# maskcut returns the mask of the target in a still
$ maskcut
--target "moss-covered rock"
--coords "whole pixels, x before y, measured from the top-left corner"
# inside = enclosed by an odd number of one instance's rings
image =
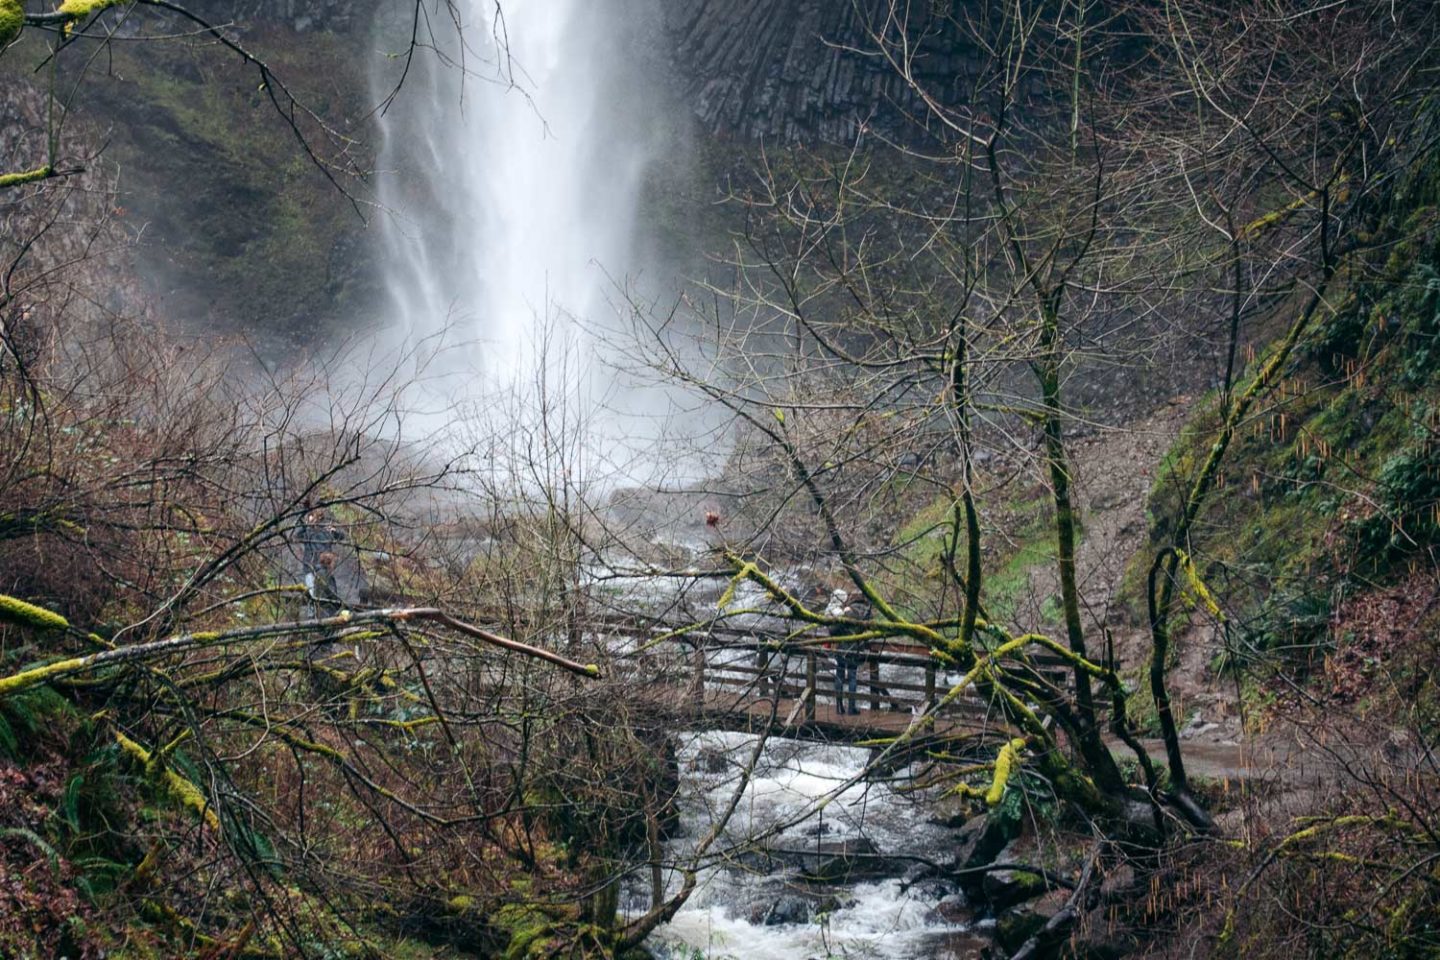
[[[1049,890],[1043,878],[1036,874],[1024,871],[998,870],[986,874],[983,884],[985,897],[992,910],[1000,911],[1043,895]]]
[[[119,195],[112,214],[120,225],[133,224],[136,241],[131,253],[146,288],[138,293],[174,325],[208,334],[243,335],[269,355],[321,343],[340,330],[349,333],[377,319],[379,282],[365,222],[354,206],[310,159],[251,67],[209,43],[178,41],[116,44],[108,48],[104,83],[87,82],[70,108],[72,130],[91,124],[106,131],[106,152],[88,165],[114,175]],[[332,128],[355,137],[350,145],[302,115],[298,122],[307,141],[338,170],[352,159],[357,168],[369,167],[363,144],[377,141],[364,116],[368,107],[367,44],[360,34],[298,33],[288,28],[250,22],[246,38],[287,86]],[[0,86],[25,83],[45,51],[28,34],[0,60]],[[14,40],[19,2],[0,0],[0,41]],[[61,86],[80,80],[85,57],[60,57]],[[109,4],[70,0],[67,11],[79,16]],[[113,309],[130,310],[129,291],[117,292]]]
[[[0,0],[0,49],[4,48],[17,39],[23,29],[24,21],[24,11],[20,0]]]
[[[1029,938],[1041,931],[1059,905],[1035,903],[1018,906],[1005,911],[996,918],[995,937],[1007,956],[1018,951]]]

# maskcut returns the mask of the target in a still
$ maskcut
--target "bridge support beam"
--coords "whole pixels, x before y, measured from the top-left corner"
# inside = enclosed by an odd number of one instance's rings
[[[817,681],[817,658],[813,652],[806,652],[806,689],[804,693],[805,699],[805,716],[808,722],[812,722],[816,719]]]
[[[705,691],[705,653],[703,645],[697,644],[694,648],[693,652],[691,686],[692,694],[695,704],[703,704]]]

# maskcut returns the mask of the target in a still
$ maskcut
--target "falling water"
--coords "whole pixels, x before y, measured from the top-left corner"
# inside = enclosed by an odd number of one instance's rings
[[[649,93],[625,32],[635,15],[636,0],[510,0],[497,6],[495,0],[453,0],[459,31],[442,4],[425,3],[419,38],[437,49],[417,55],[399,94],[385,111],[379,188],[390,330],[402,348],[444,351],[429,373],[440,408],[532,380],[547,365],[554,370],[556,342],[567,344],[567,386],[594,376],[587,361],[615,312],[608,299],[636,266],[632,259],[636,197],[657,145],[643,122]],[[411,31],[408,21],[387,30],[387,46],[402,51]],[[376,89],[382,97],[394,85],[402,58],[392,58]]]

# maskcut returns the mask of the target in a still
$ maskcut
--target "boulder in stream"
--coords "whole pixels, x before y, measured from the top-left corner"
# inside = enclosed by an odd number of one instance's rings
[[[760,912],[759,925],[768,926],[808,923],[815,911],[814,904],[807,898],[792,894],[783,894],[767,905],[758,905],[761,909],[755,912]]]
[[[1042,895],[1047,891],[1047,885],[1041,876],[1025,871],[997,870],[985,874],[982,884],[983,894],[991,909],[997,912]]]
[[[690,762],[688,766],[692,772],[700,772],[708,774],[722,774],[729,768],[729,761],[724,751],[718,748],[706,746],[702,748]]]
[[[816,844],[813,854],[808,852],[798,858],[802,875],[811,882],[842,883],[863,879],[876,879],[902,875],[909,864],[905,861],[884,856],[869,838],[854,838],[846,840],[821,842]]]
[[[773,899],[752,903],[747,911],[749,923],[758,926],[774,926],[790,924],[808,924],[818,915],[840,909],[845,905],[834,895],[816,895],[797,892],[781,893]]]
[[[958,879],[962,890],[970,900],[976,901],[984,897],[984,873],[978,870],[997,861],[1008,844],[1019,832],[1019,822],[1010,818],[997,817],[987,813],[970,820],[961,831],[955,862],[962,872]]]

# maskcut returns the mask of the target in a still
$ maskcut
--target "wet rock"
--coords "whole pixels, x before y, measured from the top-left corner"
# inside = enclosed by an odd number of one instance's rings
[[[1029,938],[1037,933],[1064,907],[1067,897],[1066,891],[1054,891],[1030,902],[1010,908],[998,916],[995,927],[995,939],[1006,955],[1015,953]]]
[[[810,923],[817,915],[835,911],[846,905],[838,897],[831,895],[816,896],[798,892],[788,892],[771,899],[752,903],[746,912],[749,923],[758,926],[773,926]]]
[[[916,954],[934,960],[975,960],[992,956],[992,942],[981,934],[971,931],[958,931],[951,933],[944,933],[925,938]]]
[[[962,829],[957,853],[956,862],[961,869],[968,871],[994,863],[1019,830],[1019,821],[995,817],[987,813],[975,818]],[[973,901],[983,898],[984,873],[962,873],[959,880],[962,891]]]
[[[1201,714],[1197,713],[1182,729],[1179,734],[1180,739],[1187,740],[1203,735],[1219,728],[1219,724],[1211,722],[1206,722]]]
[[[717,774],[724,773],[729,765],[724,752],[715,747],[706,747],[701,749],[689,764],[690,770],[710,774]]]
[[[936,864],[909,861],[904,871],[900,876],[905,889],[912,891],[927,899],[939,899],[955,892],[956,888],[953,881],[942,875],[937,875]]]
[[[956,893],[944,897],[937,902],[934,909],[936,913],[944,922],[956,924],[966,923],[972,919],[973,913],[963,894]]]
[[[815,911],[815,904],[803,897],[788,894],[781,896],[768,906],[761,920],[761,925],[771,926],[808,923]]]
[[[958,796],[946,796],[933,804],[929,809],[927,818],[930,823],[952,829],[961,828],[974,818],[974,802]]]
[[[685,68],[677,83],[702,126],[718,134],[786,142],[801,140],[850,143],[863,128],[913,136],[919,133],[912,121],[922,107],[913,91],[880,60],[860,53],[870,38],[870,13],[856,5],[812,0],[674,0],[663,5],[666,45],[674,49],[674,63]],[[918,39],[924,52],[914,58],[918,82],[943,97],[957,86],[957,77],[974,75],[981,63],[981,53],[960,34],[954,18],[935,14],[927,3],[904,15],[907,35]]]
[[[908,881],[903,888],[922,899],[938,901],[946,897],[958,895],[953,882],[943,879],[931,878],[912,883]]]
[[[998,912],[1041,895],[1047,891],[1047,887],[1043,879],[1035,874],[1022,871],[998,870],[985,874],[982,884],[983,894],[991,909]]]
[[[801,872],[809,881],[825,883],[840,883],[863,879],[874,879],[903,875],[909,862],[883,856],[871,840],[864,837],[846,840],[822,842],[816,845],[815,852],[801,855],[798,860]]]

